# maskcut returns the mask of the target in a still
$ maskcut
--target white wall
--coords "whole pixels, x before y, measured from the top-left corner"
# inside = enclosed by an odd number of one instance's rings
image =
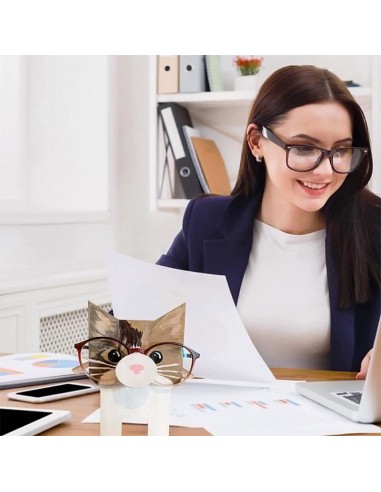
[[[116,57],[113,61],[116,80],[117,121],[118,125],[116,161],[117,172],[115,181],[117,197],[116,210],[116,236],[117,246],[120,252],[148,261],[156,261],[162,253],[166,251],[172,239],[180,228],[183,211],[150,211],[150,200],[149,161],[151,149],[149,147],[149,133],[150,119],[153,115],[149,97],[155,96],[150,93],[149,67],[148,56],[130,56],[126,57]]]
[[[182,211],[162,212],[149,212],[149,149],[147,135],[148,121],[150,117],[149,101],[148,56],[129,57],[110,57],[109,102],[109,154],[111,173],[111,221],[90,223],[35,224],[23,225],[0,224],[0,278],[7,279],[14,275],[21,278],[30,271],[37,272],[51,272],[99,267],[103,266],[104,253],[111,248],[147,261],[154,261],[166,250],[181,224]],[[35,84],[35,89],[42,98],[42,93]],[[94,150],[99,142],[94,141]]]
[[[50,212],[59,211],[77,212],[82,211],[107,211],[109,207],[108,200],[108,78],[108,56],[33,56],[28,58],[27,91],[27,136],[26,155],[28,160],[25,172],[29,181],[28,202],[33,209]]]
[[[5,111],[11,112],[16,109],[19,120],[12,127],[23,129],[16,136],[14,147],[22,149],[21,156],[16,155],[22,175],[19,197],[15,192],[9,196],[18,198],[18,208],[0,208],[0,281],[13,275],[22,278],[24,271],[61,271],[91,266],[98,267],[103,264],[103,255],[113,241],[113,228],[108,212],[109,207],[108,198],[109,147],[108,143],[109,121],[109,105],[108,58],[104,56],[99,57],[73,56],[34,56],[30,57],[11,57],[1,64],[5,69],[11,68],[13,59],[15,81],[20,83],[16,90],[18,99],[14,105],[2,106],[2,117],[0,123],[6,121]],[[10,167],[3,151],[1,164]],[[6,183],[2,182],[0,201],[6,190]],[[18,178],[10,175],[8,181],[18,183]],[[3,146],[10,156],[13,148]],[[5,72],[2,80],[11,80]]]
[[[89,224],[81,223],[79,224],[64,224],[24,225],[0,225],[0,283],[2,274],[8,278],[10,273],[22,278],[24,271],[51,271],[51,272],[102,266],[104,253],[112,242],[113,234],[111,223],[93,223]]]

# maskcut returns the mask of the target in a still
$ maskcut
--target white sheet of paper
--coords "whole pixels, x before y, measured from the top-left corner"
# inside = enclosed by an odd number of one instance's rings
[[[219,436],[315,436],[332,434],[363,433],[381,433],[381,429],[374,425],[356,423],[300,395],[295,392],[295,381],[277,381],[271,385],[271,389],[254,389],[229,386],[191,385],[185,384],[175,389],[172,394],[171,406],[173,416],[177,416],[177,423],[180,415],[184,422],[188,419],[193,424],[198,423],[197,427],[204,428],[214,435]]]
[[[196,362],[194,373],[196,376],[208,378],[262,382],[275,381],[274,377],[254,346],[241,320],[231,295],[225,276],[182,271],[138,260],[112,251],[107,258],[106,264],[112,303],[115,316],[120,319],[156,319],[186,301],[185,336],[185,344],[202,355]]]
[[[300,395],[295,392],[295,381],[274,381],[269,389],[257,389],[235,386],[229,383],[229,386],[208,384],[200,385],[187,383],[173,388],[171,397],[170,410],[170,425],[189,427],[204,428],[216,436],[316,436],[332,434],[365,433],[381,433],[381,428],[374,425],[356,423]],[[99,423],[99,409],[87,417],[83,423]],[[135,419],[129,423],[147,423],[142,419]]]
[[[270,383],[266,384],[253,382],[243,381],[222,380],[206,378],[204,379],[190,379],[186,380],[186,384],[207,385],[220,385],[229,386],[248,387],[257,389],[266,388],[270,388]]]
[[[67,354],[47,352],[36,352],[32,353],[19,353],[8,355],[0,356],[0,389],[17,387],[31,385],[44,384],[61,381],[81,378],[84,375],[72,373],[72,369],[79,365],[77,356]]]

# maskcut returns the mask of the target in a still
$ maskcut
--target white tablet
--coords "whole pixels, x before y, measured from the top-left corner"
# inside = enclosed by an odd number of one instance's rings
[[[0,407],[0,436],[30,436],[38,434],[46,430],[71,418],[71,413],[65,410],[31,409],[11,407]]]

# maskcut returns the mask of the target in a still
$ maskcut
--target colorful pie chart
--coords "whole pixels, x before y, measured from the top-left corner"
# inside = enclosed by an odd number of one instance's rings
[[[35,362],[31,365],[38,367],[49,368],[55,368],[59,369],[66,368],[73,368],[79,365],[77,361],[61,359],[48,359],[50,360],[46,360]]]

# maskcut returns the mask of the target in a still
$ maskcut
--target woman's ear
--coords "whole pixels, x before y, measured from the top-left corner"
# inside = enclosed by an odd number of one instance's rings
[[[253,155],[257,157],[262,155],[261,150],[261,146],[260,142],[261,134],[259,129],[257,125],[253,124],[250,124],[247,128],[246,136],[247,138],[247,142],[251,151]]]

